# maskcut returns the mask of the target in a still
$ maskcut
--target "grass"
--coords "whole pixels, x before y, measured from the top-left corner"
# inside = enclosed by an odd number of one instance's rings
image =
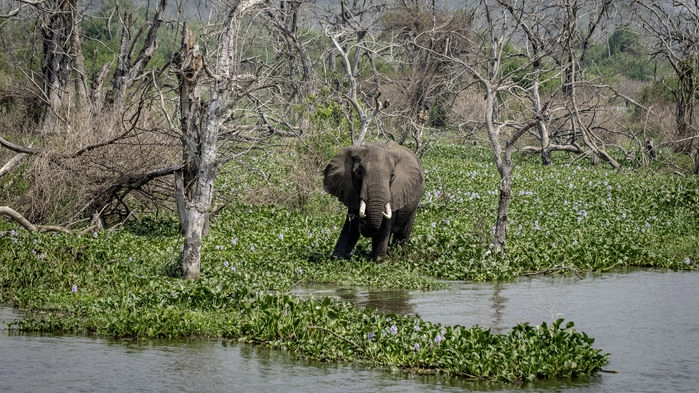
[[[328,259],[343,220],[344,208],[320,189],[320,171],[312,188],[302,188],[303,198],[290,198],[302,189],[284,161],[297,158],[262,152],[247,159],[262,171],[250,171],[248,167],[229,167],[219,180],[220,200],[233,201],[216,215],[204,244],[201,279],[194,282],[177,279],[181,242],[175,218],[146,216],[119,229],[78,236],[28,233],[7,222],[0,222],[0,303],[39,313],[9,325],[20,331],[59,332],[135,338],[217,338],[256,343],[290,351],[298,357],[454,375],[470,378],[513,382],[596,374],[607,362],[607,355],[593,346],[593,339],[575,329],[572,322],[558,321],[537,326],[517,325],[503,335],[478,327],[448,326],[425,321],[416,316],[387,315],[328,298],[302,300],[288,293],[297,286],[326,283],[376,288],[439,289],[442,279],[475,280],[507,280],[524,274],[559,271],[606,271],[633,266],[695,270],[699,253],[699,181],[696,176],[685,177],[649,172],[623,172],[562,162],[544,169],[531,157],[519,157],[514,176],[510,228],[505,255],[491,255],[489,245],[495,216],[497,175],[487,150],[476,147],[437,145],[423,155],[427,186],[410,245],[392,250],[384,264],[367,260],[370,244],[364,239],[349,262]],[[278,196],[280,201],[294,200],[294,209],[283,203],[250,203],[261,195]],[[266,173],[266,180],[260,180],[258,173]]]

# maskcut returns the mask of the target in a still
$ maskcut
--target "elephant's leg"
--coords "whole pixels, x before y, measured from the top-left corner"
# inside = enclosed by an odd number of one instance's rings
[[[399,243],[406,243],[409,241],[411,233],[416,217],[416,211],[413,211],[403,226],[393,236],[392,244]]]
[[[381,260],[386,256],[390,236],[391,234],[392,221],[384,220],[382,224],[377,233],[372,236],[372,253],[373,257]]]
[[[347,216],[334,250],[331,256],[341,259],[347,258],[356,245],[360,236],[359,225],[359,218],[348,214]]]

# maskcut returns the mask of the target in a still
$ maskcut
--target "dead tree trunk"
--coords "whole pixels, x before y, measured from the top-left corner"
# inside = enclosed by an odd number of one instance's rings
[[[185,236],[182,258],[183,279],[199,279],[203,236],[206,235],[213,192],[213,188],[217,173],[217,141],[222,124],[229,119],[238,97],[245,92],[240,82],[251,81],[253,77],[240,74],[241,54],[237,39],[239,35],[243,16],[252,9],[262,4],[265,0],[243,0],[229,10],[218,42],[219,52],[214,67],[205,69],[204,58],[200,52],[196,37],[189,27],[185,26],[183,34],[182,47],[174,63],[180,87],[180,105],[182,134],[181,138],[184,164],[183,170],[177,171],[175,178],[180,224]],[[204,86],[208,87],[207,94],[199,94]]]
[[[181,139],[183,151],[184,169],[175,173],[176,196],[180,218],[180,226],[185,235],[185,242],[183,252],[183,277],[187,279],[195,279],[199,278],[202,240],[204,236],[213,190],[213,182],[216,174],[215,161],[217,147],[216,142],[218,130],[211,121],[211,105],[204,107],[199,92],[198,85],[203,67],[203,59],[195,36],[190,28],[186,26],[177,65],[179,68],[177,72],[180,88],[180,103],[182,134]]]
[[[78,0],[50,0],[35,4],[40,13],[40,26],[43,42],[43,61],[42,66],[44,99],[46,103],[45,110],[41,119],[41,130],[45,133],[59,132],[61,123],[66,124],[71,110],[71,106],[77,106],[78,102],[71,102],[67,87],[74,69],[79,82],[75,84],[78,101],[86,99],[86,94],[84,80],[85,75],[80,47],[80,41],[77,23],[78,19]]]

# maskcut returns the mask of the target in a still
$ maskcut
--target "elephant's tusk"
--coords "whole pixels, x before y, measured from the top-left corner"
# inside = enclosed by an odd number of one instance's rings
[[[365,218],[366,216],[366,202],[363,200],[360,201],[359,214],[360,218]]]
[[[392,215],[392,211],[391,207],[390,202],[388,202],[385,207],[385,211],[383,212],[383,216],[387,219],[391,219]]]

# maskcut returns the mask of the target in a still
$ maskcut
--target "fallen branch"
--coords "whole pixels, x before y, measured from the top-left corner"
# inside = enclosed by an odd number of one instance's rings
[[[7,206],[0,206],[0,215],[7,217],[12,220],[20,224],[22,227],[31,232],[60,232],[68,234],[73,234],[69,229],[63,227],[55,226],[35,225],[30,222],[23,216],[19,213],[13,209]]]
[[[336,333],[326,328],[319,326],[312,325],[307,327],[309,328],[307,329],[314,329],[321,330],[327,332],[331,334],[337,338],[349,344],[354,346],[355,348],[359,348],[360,346],[354,342],[344,337],[343,337]]]
[[[580,154],[583,153],[581,147],[573,144],[550,144],[546,149],[551,152],[556,151],[562,151]],[[542,149],[540,146],[525,146],[520,149],[520,151],[525,153],[540,154]]]
[[[0,168],[0,177],[1,177],[10,172],[21,163],[21,161],[28,155],[25,153],[19,153],[16,155],[8,161],[5,165]]]
[[[583,279],[581,271],[575,267],[570,265],[560,265],[549,268],[534,272],[524,273],[520,276],[528,276],[543,275],[558,272],[564,270],[568,270],[574,273],[578,278]]]
[[[8,141],[1,136],[0,137],[0,145],[1,145],[9,149],[18,153],[24,153],[26,154],[35,155],[39,153],[39,151],[30,148],[15,144],[9,141]]]

